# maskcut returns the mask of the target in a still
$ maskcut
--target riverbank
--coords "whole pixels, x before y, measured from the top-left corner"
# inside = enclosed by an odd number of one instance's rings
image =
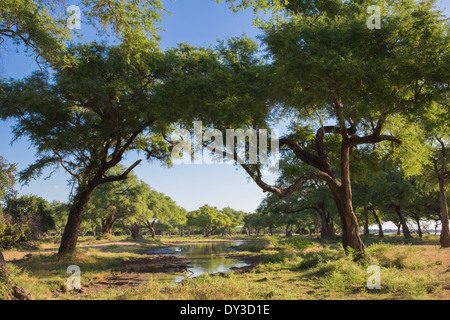
[[[80,243],[80,247],[74,255],[61,258],[56,255],[57,241],[45,240],[35,249],[6,251],[5,255],[15,280],[37,299],[159,299],[163,300],[196,299],[241,299],[245,300],[286,299],[429,299],[450,300],[450,249],[441,249],[438,245],[438,237],[427,235],[422,239],[406,240],[396,236],[386,236],[383,240],[374,235],[363,239],[367,246],[367,257],[357,263],[343,251],[338,241],[322,241],[313,237],[259,237],[241,244],[226,252],[222,252],[217,256],[245,261],[248,265],[242,268],[234,268],[229,272],[218,272],[212,275],[205,274],[194,278],[186,277],[182,284],[173,284],[174,276],[182,275],[190,261],[181,255],[146,255],[141,254],[175,245],[172,239],[145,240],[141,242],[135,242],[125,239],[103,241],[84,239]],[[72,291],[66,287],[68,265],[78,265],[82,271],[81,278],[82,290]],[[366,269],[371,265],[379,266],[381,273],[381,289],[367,289],[368,274]]]

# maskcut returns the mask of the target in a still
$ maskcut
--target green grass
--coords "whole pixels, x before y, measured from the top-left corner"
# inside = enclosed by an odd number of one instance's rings
[[[370,241],[364,240],[366,244],[366,256],[358,261],[354,260],[352,256],[345,253],[339,241],[323,241],[317,237],[298,236],[287,238],[282,236],[264,237],[257,237],[238,247],[241,252],[253,257],[259,257],[261,262],[255,268],[243,270],[238,274],[228,273],[224,275],[206,275],[186,280],[181,284],[174,284],[173,279],[167,275],[155,274],[146,281],[137,287],[124,289],[119,287],[107,288],[100,291],[81,294],[64,291],[64,284],[68,276],[65,272],[68,265],[76,264],[83,270],[82,283],[95,285],[99,281],[106,279],[114,273],[121,273],[120,266],[123,261],[140,257],[139,251],[175,241],[192,241],[194,238],[164,237],[156,242],[150,239],[145,240],[137,246],[128,246],[117,244],[99,248],[90,248],[86,250],[78,250],[77,254],[60,259],[55,253],[40,253],[30,254],[13,264],[9,263],[15,281],[26,288],[38,299],[194,299],[207,300],[222,299],[226,300],[239,299],[263,300],[270,299],[443,299],[449,299],[448,287],[450,282],[450,273],[445,271],[450,261],[450,249],[441,249],[436,244],[438,237],[428,235],[422,239],[404,242],[403,238],[396,236],[388,236],[383,239],[370,235]],[[379,266],[381,271],[381,289],[367,289],[367,281],[370,276],[367,270],[370,265]]]

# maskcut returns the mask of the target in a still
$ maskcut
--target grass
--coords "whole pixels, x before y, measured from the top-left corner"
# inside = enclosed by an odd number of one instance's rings
[[[234,254],[243,254],[258,258],[260,262],[253,268],[247,268],[235,273],[216,275],[204,275],[184,281],[180,284],[173,284],[173,278],[166,274],[149,274],[139,286],[121,286],[101,287],[101,290],[86,290],[82,293],[69,292],[64,287],[68,274],[65,273],[68,265],[76,264],[83,270],[82,277],[83,286],[95,286],[124,271],[121,267],[124,261],[141,259],[140,251],[174,242],[194,240],[192,238],[162,237],[157,242],[146,240],[134,246],[125,245],[128,240],[124,238],[117,243],[80,250],[74,255],[61,259],[54,253],[33,252],[9,264],[16,282],[23,286],[38,299],[145,299],[168,300],[192,299],[209,300],[220,299],[224,300],[315,299],[450,299],[450,249],[439,249],[437,236],[428,235],[422,240],[416,239],[405,241],[399,237],[390,235],[381,240],[374,235],[366,238],[366,256],[358,261],[354,261],[351,255],[347,255],[338,241],[322,241],[316,237],[308,237],[302,236],[287,238],[279,236],[269,237],[258,237],[239,246],[240,252]],[[371,275],[367,272],[369,265],[380,267],[381,289],[367,289],[367,281]],[[97,245],[103,243],[90,238],[90,245]]]

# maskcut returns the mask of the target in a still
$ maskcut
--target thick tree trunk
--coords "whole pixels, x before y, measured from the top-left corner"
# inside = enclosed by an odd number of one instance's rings
[[[413,238],[407,225],[406,220],[402,211],[401,206],[395,206],[395,209],[398,216],[400,220],[400,222],[403,232],[404,237],[407,239]]]
[[[85,187],[79,187],[73,203],[70,209],[67,222],[62,236],[61,243],[59,249],[58,254],[66,254],[75,250],[77,242],[78,236],[78,232],[81,222],[82,215],[94,190],[98,186],[98,182],[92,181]]]
[[[10,274],[8,269],[2,252],[0,248],[0,283],[4,283],[10,291],[10,292],[5,298],[7,299],[26,300],[30,300],[34,299],[32,295],[27,293],[24,289],[14,284],[10,278]]]
[[[450,236],[449,217],[447,200],[444,183],[444,179],[440,177],[439,182],[440,197],[441,207],[441,231],[440,240],[441,246],[446,248],[450,247]]]
[[[342,237],[342,243],[345,250],[350,251],[351,250],[357,252],[361,255],[365,255],[365,247],[359,235],[359,226],[352,204],[352,195],[350,173],[350,147],[348,147],[343,144],[341,151],[341,186],[338,191],[334,188],[331,189],[341,219]]]
[[[364,254],[365,247],[359,235],[359,225],[356,216],[353,211],[350,199],[344,199],[342,204],[340,204],[341,208],[339,212],[341,216],[342,236],[342,243],[345,250],[348,251],[350,247],[351,249]]]

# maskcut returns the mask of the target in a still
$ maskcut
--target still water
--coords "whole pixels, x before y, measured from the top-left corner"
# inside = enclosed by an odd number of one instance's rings
[[[237,246],[243,243],[245,241],[232,241],[228,242],[194,242],[176,244],[160,253],[181,255],[190,260],[190,265],[189,270],[192,271],[185,274],[186,275],[177,276],[174,282],[179,282],[187,278],[195,277],[207,273],[207,274],[221,272],[227,272],[233,269],[248,266],[247,263],[234,259],[226,258],[221,256],[217,256],[217,254],[224,253],[228,253],[233,250],[233,246]]]

